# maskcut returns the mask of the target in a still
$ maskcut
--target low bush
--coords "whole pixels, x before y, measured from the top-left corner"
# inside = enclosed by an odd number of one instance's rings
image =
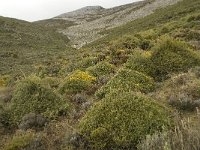
[[[149,77],[140,72],[128,69],[121,69],[106,85],[102,87],[96,92],[96,96],[100,98],[106,97],[104,96],[112,91],[112,90],[119,89],[123,91],[138,91],[142,92],[147,93],[153,90],[155,86],[155,84],[152,78]]]
[[[7,86],[9,82],[10,76],[6,75],[2,76],[0,76],[0,87],[2,87]]]
[[[85,69],[91,66],[95,66],[93,65],[97,64],[98,60],[97,57],[85,57],[87,58],[83,58],[79,63],[78,61],[78,69]]]
[[[106,62],[101,62],[95,65],[96,66],[90,67],[86,70],[94,76],[97,77],[99,77],[111,74],[112,73],[114,73],[115,67],[113,65]]]
[[[12,87],[0,87],[0,104],[3,103],[7,103],[11,101],[12,97],[13,90]]]
[[[77,61],[70,61],[66,66],[65,72],[69,73],[74,71],[78,69],[84,71],[89,67],[96,65],[98,61],[98,58],[96,57],[88,56],[86,57],[81,58]]]
[[[192,30],[189,28],[185,28],[187,29],[181,29],[176,32],[175,32],[173,36],[177,38],[183,39],[187,41],[199,41],[200,39],[200,32],[199,34],[198,30]]]
[[[73,73],[66,77],[60,87],[60,92],[63,93],[78,93],[83,91],[90,87],[95,80],[96,82],[96,78],[88,73],[89,72],[79,71],[81,70],[77,70],[73,72]]]
[[[29,77],[19,82],[15,87],[13,97],[11,101],[11,111],[14,123],[19,123],[24,115],[31,113],[41,114],[48,118],[53,118],[60,114],[61,112],[64,113],[68,110],[68,103],[64,100],[57,94],[51,89],[45,87],[41,85],[41,81],[40,78],[34,77]]]
[[[10,124],[10,114],[8,110],[6,109],[0,104],[0,124],[3,126],[1,127],[8,128]]]
[[[200,65],[200,58],[198,54],[190,49],[185,43],[178,41],[168,37],[163,37],[157,47],[154,47],[152,54],[148,57],[139,56],[138,58],[134,56],[134,57],[130,58],[127,63],[127,67],[144,73],[147,74],[155,79],[155,80],[160,81],[164,80],[168,78],[170,74],[175,73],[182,72],[186,71],[191,68]]]
[[[60,64],[57,62],[52,62],[54,63],[50,63],[44,66],[40,65],[35,68],[37,68],[37,72],[38,76],[43,77],[48,76],[55,77],[60,75],[62,73],[60,72],[62,69],[62,64]]]
[[[154,40],[158,38],[159,32],[157,30],[153,29],[148,29],[150,30],[142,31],[136,34],[137,37],[142,40],[143,39],[150,40]]]
[[[200,35],[199,31],[191,30],[185,33],[186,35],[185,36],[186,40],[193,40],[200,41]]]
[[[200,19],[200,14],[198,14],[200,13],[189,16],[187,20],[188,22],[195,21],[199,21]]]
[[[200,57],[195,52],[188,48],[188,47],[185,43],[168,38],[163,40],[157,48],[156,47],[152,55],[151,60],[153,63],[153,69],[152,76],[157,79],[161,79],[163,78],[165,79],[169,74],[184,71],[186,71],[192,67],[200,65]]]
[[[140,42],[138,38],[133,36],[125,36],[121,38],[120,39],[115,41],[111,44],[113,44],[112,48],[113,47],[117,49],[132,49],[132,50],[136,48],[137,46],[138,48],[139,42]]]
[[[86,96],[82,94],[77,94],[72,98],[74,99],[72,99],[74,103],[79,104],[81,104],[87,101]]]
[[[20,130],[16,132],[12,138],[13,139],[11,139],[5,144],[4,149],[5,150],[32,150],[36,149],[39,150],[43,150],[47,149],[47,145],[45,141],[38,135],[32,131],[20,131]]]
[[[85,143],[86,149],[134,149],[137,143],[148,134],[152,134],[157,131],[161,131],[165,125],[166,128],[170,126],[170,118],[169,111],[164,107],[157,103],[153,100],[147,97],[140,94],[134,94],[130,92],[123,92],[114,90],[113,92],[109,94],[101,101],[96,103],[86,114],[80,122],[79,127],[79,131],[83,139],[83,143]]]
[[[111,64],[118,65],[124,64],[127,60],[129,56],[129,51],[123,49],[119,49],[112,47],[109,49],[109,56],[107,58],[107,62],[108,60]]]
[[[60,79],[55,77],[46,77],[41,80],[41,84],[48,88],[54,88],[52,89],[58,88],[60,83]]]
[[[4,80],[0,78],[0,86],[5,86],[6,84]]]
[[[150,59],[151,55],[152,57],[152,52],[148,51],[146,52],[139,50],[138,50],[133,53],[133,54],[128,60],[125,65],[125,67],[132,70],[136,70],[145,74],[150,75],[151,73],[151,68],[152,70],[151,66],[153,65]]]
[[[34,113],[31,113],[27,114],[23,117],[21,122],[20,123],[18,127],[20,128],[18,129],[25,130],[31,129],[38,130],[43,127],[45,127],[43,126],[47,123],[47,119],[41,115],[39,115]]]
[[[139,49],[140,48],[143,50],[147,50],[151,48],[152,46],[152,44],[150,40],[143,39],[143,41],[142,39],[139,45]]]
[[[15,134],[17,135],[14,135],[12,139],[6,143],[5,148],[4,146],[4,150],[17,150],[22,149],[29,145],[30,142],[34,139],[35,135],[35,133],[29,131],[27,132],[19,132]]]

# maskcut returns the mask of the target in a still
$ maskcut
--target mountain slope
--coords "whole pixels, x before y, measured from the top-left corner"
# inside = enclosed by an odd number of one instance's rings
[[[67,49],[70,46],[67,46],[69,41],[67,37],[54,31],[54,30],[37,25],[28,22],[15,19],[0,17],[0,74],[6,74],[20,72],[20,69],[26,72],[27,70],[31,71],[35,69],[30,65],[44,61],[46,59],[55,57],[57,55],[56,52]],[[46,58],[44,60],[44,55]]]
[[[134,35],[141,31],[144,31],[149,29],[153,29],[160,28],[166,24],[164,23],[174,22],[178,25],[181,18],[184,17],[188,16],[190,14],[194,14],[199,12],[200,6],[200,1],[198,0],[193,0],[187,1],[188,0],[183,0],[174,5],[159,9],[155,11],[156,12],[143,18],[139,18],[135,20],[131,21],[124,25],[111,29],[104,31],[100,34],[106,34],[107,36],[95,41],[92,43],[85,46],[86,47],[93,47],[91,48],[104,46],[111,41],[112,41],[125,35]]]
[[[152,13],[158,8],[163,7],[174,4],[180,0],[145,0],[147,1],[143,1],[112,8],[108,9],[104,9],[100,7],[88,7],[69,13],[64,14],[59,16],[53,19],[63,19],[69,21],[74,21],[79,25],[72,26],[68,28],[65,30],[61,30],[60,32],[68,36],[72,43],[74,47],[80,48],[81,47],[86,44],[96,40],[104,36],[106,36],[99,33],[105,30],[112,28],[123,25],[129,22],[138,18],[141,18],[148,15]],[[82,15],[79,14],[81,13]]]
[[[4,45],[0,50],[1,54],[7,51],[12,53],[1,57],[1,68],[5,67],[2,71],[8,74],[14,74],[18,71],[28,71],[35,75],[22,74],[23,78],[10,78],[6,76],[0,76],[0,149],[48,149],[55,150],[59,149],[68,150],[97,150],[108,149],[161,150],[167,149],[174,150],[200,150],[200,144],[199,112],[200,104],[200,11],[200,0],[183,0],[174,5],[159,9],[150,15],[132,21],[124,25],[100,32],[106,36],[80,49],[67,48],[63,44],[62,35],[54,32],[78,24],[79,20],[73,22],[62,19],[53,19],[37,22],[32,24],[10,19],[11,22],[17,21],[19,24],[9,25],[9,30],[14,30],[13,34],[7,34],[6,30],[8,22],[4,17],[6,24],[1,31],[1,36],[6,38],[12,44]],[[29,34],[30,41],[25,38],[19,44],[14,40],[13,35],[19,36],[20,32]],[[48,35],[54,44],[44,42],[34,45],[35,41],[39,43],[39,38],[33,38],[30,34],[39,37],[44,35],[41,40],[48,39]],[[39,73],[31,68],[39,64]],[[10,73],[5,69],[12,63]],[[58,43],[62,47],[56,48]]]

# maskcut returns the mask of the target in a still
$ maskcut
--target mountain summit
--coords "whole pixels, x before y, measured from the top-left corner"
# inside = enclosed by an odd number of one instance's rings
[[[100,6],[88,6],[84,7],[80,9],[70,12],[59,15],[58,18],[61,18],[72,17],[84,15],[97,13],[98,12],[104,10],[104,8]]]

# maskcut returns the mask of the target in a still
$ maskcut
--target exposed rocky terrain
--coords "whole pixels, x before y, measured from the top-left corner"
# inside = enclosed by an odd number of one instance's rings
[[[158,8],[163,7],[177,3],[177,2],[181,0],[145,0],[147,1],[142,1],[129,4],[112,8],[106,9],[100,6],[90,6],[71,12],[63,14],[52,19],[61,19],[74,22],[74,23],[78,25],[72,26],[64,30],[60,30],[63,34],[67,35],[70,40],[71,40],[72,44],[75,48],[79,48],[86,44],[94,41],[106,35],[99,34],[104,30],[112,28],[125,24],[130,21],[146,16],[152,13]]]

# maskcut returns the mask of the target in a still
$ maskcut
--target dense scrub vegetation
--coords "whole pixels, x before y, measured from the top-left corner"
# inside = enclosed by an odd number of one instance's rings
[[[33,24],[21,21],[0,17],[0,32],[1,36],[0,73],[0,150],[29,150],[36,149],[40,150],[53,149],[71,150],[76,149],[127,149],[150,150],[195,150],[200,149],[199,117],[200,95],[200,56],[199,52],[200,46],[199,32],[200,28],[199,21],[200,0],[183,0],[177,4],[160,9],[150,15],[109,31],[106,31],[109,35],[81,49],[77,50],[67,47],[68,39],[55,32],[56,26],[63,27],[72,25],[61,21],[56,22],[51,20],[52,26],[42,27],[48,20]]]
[[[34,78],[35,77],[31,78],[28,78],[23,80],[18,84],[16,86],[13,94],[13,98],[11,100],[12,105],[11,106],[11,118],[13,118],[13,121],[17,123],[21,121],[22,117],[23,117],[27,114],[32,113],[41,114],[48,118],[53,118],[57,116],[61,113],[66,113],[68,110],[68,103],[61,98],[58,94],[54,93],[54,91],[45,87],[40,83],[40,79]]]
[[[139,58],[134,55],[128,60],[127,64],[127,68],[130,68],[147,74],[151,76],[156,80],[160,81],[166,79],[169,74],[186,71],[190,68],[197,66],[199,66],[200,62],[200,58],[199,55],[190,49],[188,47],[186,44],[179,41],[174,40],[176,39],[160,38],[161,42],[157,44],[149,54],[149,56],[145,56],[143,53],[144,56],[138,56],[142,58]]]
[[[126,91],[141,91],[139,92],[147,93],[153,90],[155,85],[153,79],[147,76],[142,73],[133,70],[125,69],[121,69],[123,70],[119,70],[119,71],[115,76],[115,77],[110,80],[107,84],[99,89],[96,94],[97,97],[101,98],[105,97],[106,94],[108,94],[114,90],[119,89],[117,90]]]
[[[152,134],[156,131],[163,130],[161,129],[170,125],[170,120],[169,113],[166,108],[158,104],[152,100],[140,94],[133,93],[129,92],[123,92],[113,89],[113,92],[109,94],[102,100],[94,105],[92,109],[87,112],[85,116],[81,121],[79,125],[81,135],[83,136],[83,140],[86,140],[86,147],[93,149],[130,149],[135,147],[139,140],[143,138],[146,134]]]

